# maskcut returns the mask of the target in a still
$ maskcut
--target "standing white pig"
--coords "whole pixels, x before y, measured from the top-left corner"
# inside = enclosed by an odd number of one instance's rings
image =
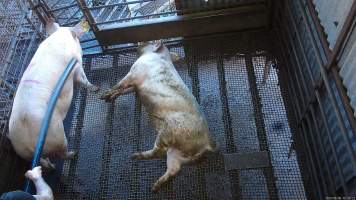
[[[161,158],[167,155],[167,169],[165,174],[158,179],[151,190],[155,191],[159,190],[161,186],[177,175],[183,164],[190,163],[200,158],[205,152],[214,150],[214,144],[210,137],[208,125],[204,116],[195,98],[191,93],[175,69],[171,59],[171,55],[167,48],[160,42],[155,42],[143,43],[138,49],[140,57],[132,66],[129,73],[116,85],[110,90],[105,93],[101,98],[107,101],[113,101],[120,95],[135,91],[141,100],[157,133],[157,137],[153,149],[138,153],[133,154],[133,158],[138,159],[150,159]]]
[[[49,157],[58,157],[64,159],[72,159],[76,153],[72,151],[68,152],[67,145],[67,141],[64,130],[63,121],[70,106],[73,94],[73,82],[76,82],[92,91],[97,91],[99,88],[93,85],[88,81],[86,76],[82,67],[82,50],[79,41],[79,37],[83,35],[89,28],[87,22],[82,22],[73,27],[61,27],[51,19],[47,19],[46,30],[49,35],[40,45],[23,75],[19,84],[14,100],[9,125],[9,138],[17,154],[29,161],[33,158],[38,138],[39,131],[52,93],[59,79],[72,58],[77,59],[78,63],[68,78],[58,99],[49,127],[47,136],[40,161],[41,165],[47,168],[54,168],[54,165],[50,162]]]

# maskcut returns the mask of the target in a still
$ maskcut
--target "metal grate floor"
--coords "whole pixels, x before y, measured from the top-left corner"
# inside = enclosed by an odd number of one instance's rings
[[[251,32],[193,40],[186,40],[169,46],[171,50],[181,55],[182,59],[175,64],[177,70],[185,82],[197,98],[208,120],[210,131],[220,150],[219,153],[208,155],[205,160],[197,165],[184,166],[179,175],[158,193],[152,193],[150,189],[155,180],[163,174],[166,168],[164,160],[136,161],[130,159],[131,153],[149,149],[154,145],[155,133],[149,122],[147,114],[134,94],[119,97],[114,105],[98,100],[99,95],[80,90],[73,102],[73,115],[68,133],[70,148],[79,151],[77,159],[65,162],[58,182],[55,188],[55,199],[203,199],[305,199],[306,195],[304,190],[301,173],[295,154],[288,155],[292,140],[284,103],[279,85],[278,70],[272,67],[266,85],[262,84],[265,60],[273,55],[270,46],[271,38],[264,32]],[[85,66],[89,79],[105,91],[126,75],[136,58],[135,50],[127,50],[119,53],[85,58]],[[226,170],[223,154],[243,153],[268,152],[270,160],[269,167],[250,167],[243,169]]]

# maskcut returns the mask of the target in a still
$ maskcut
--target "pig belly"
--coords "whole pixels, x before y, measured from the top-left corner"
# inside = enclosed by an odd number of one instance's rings
[[[207,124],[201,116],[190,113],[182,112],[173,112],[175,113],[170,113],[163,117],[155,117],[151,114],[151,119],[156,130],[160,134],[160,138],[166,147],[174,147],[178,149],[187,154],[193,155],[198,152],[209,144],[209,138],[208,136],[209,132]]]
[[[18,155],[27,160],[31,160],[33,156],[38,140],[39,133],[40,129],[44,116],[43,110],[37,109],[38,112],[34,111],[31,112],[24,110],[21,112],[15,113],[11,116],[9,124],[9,138],[14,148]],[[47,134],[46,141],[43,149],[42,156],[45,157],[56,157],[65,151],[66,143],[66,139],[64,133],[63,125],[61,117],[56,110],[53,114]]]

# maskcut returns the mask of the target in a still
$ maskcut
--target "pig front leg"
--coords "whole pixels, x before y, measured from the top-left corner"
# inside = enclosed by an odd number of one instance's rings
[[[164,175],[159,178],[155,183],[152,188],[152,191],[156,192],[163,186],[173,179],[179,172],[181,168],[182,165],[190,161],[188,160],[190,159],[185,158],[181,152],[177,149],[173,148],[169,148],[167,152],[167,169]]]
[[[91,84],[87,78],[85,73],[82,67],[82,66],[78,67],[77,66],[75,73],[75,81],[81,85],[82,87],[86,88],[90,91],[92,92],[96,92],[100,90],[100,88],[99,87],[92,84]]]
[[[117,97],[121,95],[130,93],[134,91],[134,86],[132,82],[132,80],[131,73],[128,73],[119,83],[114,86],[109,90],[104,93],[104,94],[99,98],[104,100],[107,102],[113,102]]]

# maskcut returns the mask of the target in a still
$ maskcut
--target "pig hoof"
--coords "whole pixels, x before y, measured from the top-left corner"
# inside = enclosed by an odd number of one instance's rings
[[[101,89],[100,88],[99,86],[92,85],[94,86],[92,86],[87,89],[91,92],[97,92]]]
[[[107,92],[105,93],[99,97],[99,99],[104,100],[107,102],[112,102],[113,101],[112,96],[110,92]]]
[[[133,160],[135,160],[139,159],[140,155],[139,153],[133,153],[131,156],[132,161]]]
[[[134,153],[131,155],[131,159],[135,160],[142,159],[142,157],[140,153]]]
[[[159,191],[160,187],[156,182],[151,189],[151,191],[157,193]]]
[[[66,159],[70,160],[74,159],[77,155],[77,152],[73,151],[71,151],[67,153]]]
[[[47,170],[45,171],[51,172],[49,171],[54,171],[56,168],[54,164],[52,163],[45,163],[44,165],[43,163],[43,167]]]
[[[56,169],[55,165],[52,163],[51,162],[49,159],[50,158],[45,158],[47,159],[42,159],[40,160],[41,164],[46,170],[47,171],[52,171]]]

